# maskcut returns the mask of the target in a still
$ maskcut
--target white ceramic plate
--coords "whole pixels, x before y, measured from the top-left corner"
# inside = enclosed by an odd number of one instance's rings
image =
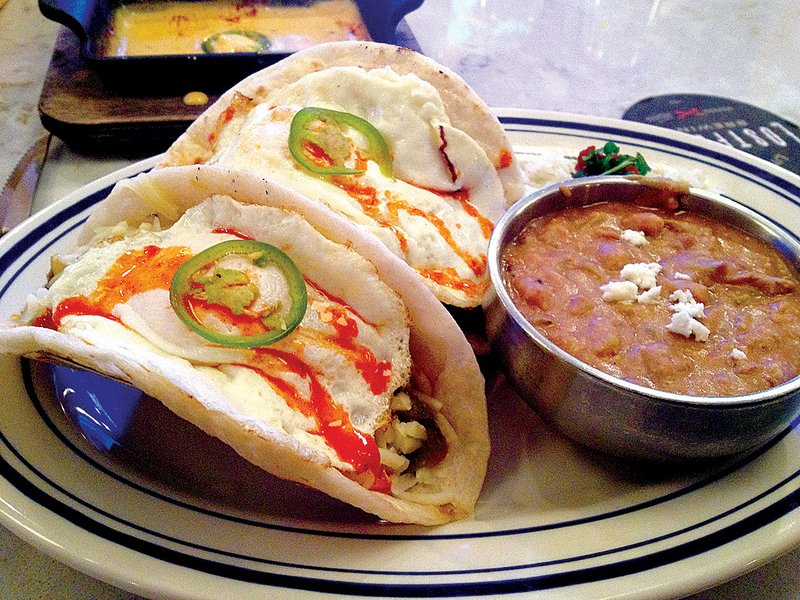
[[[271,479],[131,389],[112,388],[65,370],[47,370],[3,356],[0,361],[3,390],[0,406],[0,514],[5,525],[40,549],[90,575],[145,596],[172,598],[290,598],[301,592],[348,596],[438,597],[527,595],[532,598],[661,598],[679,596],[714,585],[775,557],[800,542],[800,439],[792,427],[759,452],[693,471],[636,468],[581,450],[554,433],[502,386],[489,389],[493,453],[485,487],[473,518],[434,529],[383,524],[314,492]],[[574,155],[583,147],[612,139],[628,153],[641,151],[651,163],[675,169],[701,169],[708,187],[720,190],[800,234],[800,178],[764,162],[699,138],[627,122],[540,112],[502,111],[501,117],[520,155],[549,151]],[[152,159],[95,182],[33,217],[0,242],[0,316],[7,318],[46,277],[49,255],[69,245],[81,223],[117,180],[153,166]]]

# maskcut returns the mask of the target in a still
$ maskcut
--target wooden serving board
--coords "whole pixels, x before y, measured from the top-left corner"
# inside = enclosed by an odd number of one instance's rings
[[[78,37],[70,30],[61,27],[39,101],[39,112],[43,125],[62,141],[83,151],[145,156],[164,151],[209,105],[189,106],[183,100],[185,93],[199,91],[208,94],[210,105],[220,94],[200,89],[188,89],[178,94],[153,92],[157,87],[148,82],[147,91],[137,95],[135,86],[127,85],[124,92],[107,85],[99,75],[86,65],[81,56]],[[404,19],[397,28],[397,42],[419,52],[419,46]]]
[[[115,90],[107,85],[81,58],[78,37],[68,29],[61,28],[39,100],[39,110],[43,125],[66,143],[86,150],[140,153],[153,153],[163,151],[208,105],[190,106],[183,101],[183,95],[134,94]],[[215,100],[217,96],[209,95],[209,104]]]

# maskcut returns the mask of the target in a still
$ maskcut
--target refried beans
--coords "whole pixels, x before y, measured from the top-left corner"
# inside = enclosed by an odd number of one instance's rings
[[[613,201],[561,210],[532,220],[503,252],[502,262],[504,281],[513,301],[527,320],[555,344],[582,361],[619,378],[655,389],[698,396],[735,396],[771,388],[800,374],[800,281],[797,274],[775,248],[745,232],[689,211],[644,207]]]

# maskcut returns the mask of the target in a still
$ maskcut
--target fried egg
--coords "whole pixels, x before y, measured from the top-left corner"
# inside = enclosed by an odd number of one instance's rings
[[[347,419],[355,430],[371,436],[388,422],[391,399],[408,384],[410,376],[409,327],[404,305],[361,257],[320,235],[301,216],[279,208],[243,205],[220,195],[188,210],[174,225],[162,231],[143,230],[134,235],[96,244],[67,266],[37,300],[37,312],[48,311],[59,331],[95,346],[117,346],[120,351],[142,349],[168,360],[191,363],[197,374],[226,400],[216,408],[257,429],[263,424],[286,431],[303,446],[324,454],[336,468],[346,472],[356,469],[323,432],[332,424],[319,419]],[[266,242],[287,252],[304,275],[308,307],[298,327],[287,336],[266,348],[227,348],[195,333],[180,320],[170,304],[170,283],[177,266],[192,256],[219,243],[244,237]],[[256,280],[264,302],[287,302],[286,284],[278,271],[266,269]],[[348,293],[349,276],[357,276],[361,282],[358,293]],[[247,268],[231,260],[227,267]],[[320,263],[320,254],[331,259]]]
[[[479,305],[489,286],[486,268],[486,250],[493,225],[504,204],[504,191],[496,169],[478,142],[450,123],[437,88],[413,74],[399,75],[389,67],[367,70],[357,67],[334,67],[306,75],[252,106],[243,98],[236,99],[213,135],[216,151],[207,162],[253,172],[290,187],[326,205],[371,232],[418,273],[441,301],[455,306],[470,307]],[[391,150],[394,176],[386,176],[375,162],[369,159],[364,173],[335,179],[318,177],[302,168],[292,157],[288,143],[291,121],[301,108],[311,106],[349,113],[366,120],[380,132]]]

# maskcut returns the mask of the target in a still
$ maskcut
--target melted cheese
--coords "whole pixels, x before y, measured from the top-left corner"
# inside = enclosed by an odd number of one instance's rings
[[[282,53],[293,52],[323,42],[357,39],[367,40],[369,35],[353,0],[324,0],[297,6],[266,2],[233,2],[222,0],[199,2],[171,1],[132,2],[121,4],[113,10],[103,49],[106,56],[142,56],[202,53],[202,43],[204,39],[224,31],[241,30],[258,32],[267,36],[271,43],[269,51]],[[239,51],[238,46],[227,51]]]

